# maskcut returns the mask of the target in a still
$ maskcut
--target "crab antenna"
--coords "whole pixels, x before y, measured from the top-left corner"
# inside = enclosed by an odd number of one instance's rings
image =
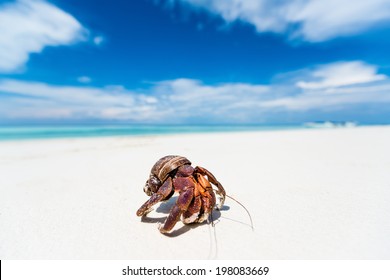
[[[227,193],[226,196],[233,200],[237,203],[242,207],[244,208],[248,215],[250,220],[252,231],[254,231],[253,223],[252,218],[249,211],[248,210],[244,205],[234,198],[230,196]]]

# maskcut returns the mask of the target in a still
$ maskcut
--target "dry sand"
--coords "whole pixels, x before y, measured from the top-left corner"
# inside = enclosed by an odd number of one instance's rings
[[[150,137],[122,137],[0,142],[0,259],[256,259],[390,259],[390,127],[360,127],[362,128],[183,135]],[[157,229],[157,221],[162,221],[173,202],[157,206],[144,223],[134,213],[147,198],[142,189],[151,167],[159,158],[168,154],[185,155],[196,165],[205,167],[214,173],[230,195],[242,202],[252,214],[254,231],[250,228],[248,215],[239,205],[228,198],[222,212],[214,212],[215,226],[206,223],[196,226],[184,226],[180,221],[171,236],[161,235]]]

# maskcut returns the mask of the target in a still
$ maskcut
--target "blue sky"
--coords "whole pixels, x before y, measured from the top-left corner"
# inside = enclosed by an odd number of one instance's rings
[[[133,0],[92,1],[60,0],[52,1],[32,0],[0,1],[0,123],[162,123],[166,124],[235,123],[253,124],[294,123],[318,120],[332,120],[337,121],[354,120],[363,123],[390,123],[390,2],[386,0],[305,0],[276,1],[264,0]]]

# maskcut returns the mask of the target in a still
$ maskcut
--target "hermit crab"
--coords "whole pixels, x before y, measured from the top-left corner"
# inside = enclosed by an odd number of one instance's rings
[[[221,183],[217,181],[213,174],[206,169],[198,166],[192,167],[190,162],[186,157],[174,155],[168,155],[158,160],[151,169],[150,175],[144,187],[144,191],[150,198],[138,210],[136,214],[139,216],[143,216],[152,211],[151,207],[159,202],[168,200],[176,191],[179,195],[175,204],[171,209],[167,218],[163,224],[158,226],[161,233],[166,233],[170,232],[181,217],[184,224],[197,223],[201,223],[208,218],[215,206],[220,209],[225,201],[226,193]],[[219,200],[216,206],[216,194]]]

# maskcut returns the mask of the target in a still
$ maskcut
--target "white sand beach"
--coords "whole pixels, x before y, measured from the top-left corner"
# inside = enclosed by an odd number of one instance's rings
[[[194,134],[168,136],[120,137],[14,141],[0,142],[0,259],[242,259],[390,259],[390,127],[376,126],[338,129]],[[222,212],[214,212],[215,226],[206,223],[195,226],[184,226],[180,221],[170,236],[161,235],[156,224],[164,220],[174,200],[155,208],[143,222],[134,213],[147,198],[142,189],[152,166],[159,158],[169,154],[185,155],[192,163],[209,169],[224,186],[227,192],[246,206],[252,215],[254,226],[253,232],[247,212],[228,197]]]

